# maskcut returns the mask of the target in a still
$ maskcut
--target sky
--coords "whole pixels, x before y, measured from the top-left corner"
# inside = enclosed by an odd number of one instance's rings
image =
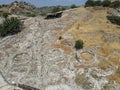
[[[53,6],[60,5],[67,6],[73,4],[79,5],[83,5],[87,0],[0,0],[0,5],[3,4],[8,4],[14,1],[23,1],[28,2],[37,6],[38,7],[49,6]]]

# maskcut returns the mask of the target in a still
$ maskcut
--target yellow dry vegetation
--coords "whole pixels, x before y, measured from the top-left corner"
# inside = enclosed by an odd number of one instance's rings
[[[99,61],[98,67],[104,70],[109,69],[107,68],[117,69],[120,63],[120,55],[118,54],[114,54],[112,55],[111,55],[107,58],[109,59],[105,59],[100,62]]]
[[[112,24],[107,20],[106,16],[108,15],[107,13],[107,9],[103,10],[97,10],[93,12],[90,12],[92,11],[86,9],[83,7],[79,8],[78,7],[77,11],[80,17],[76,22],[67,32],[68,33],[72,34],[74,36],[75,40],[81,39],[83,40],[85,44],[84,47],[89,48],[92,46],[101,46],[101,50],[98,51],[98,55],[99,54],[106,57],[108,55],[115,49],[120,49],[120,43],[118,42],[113,42],[106,44],[106,41],[104,37],[102,36],[105,34],[120,34],[120,30],[119,26]]]
[[[110,44],[105,44],[103,45],[102,45],[100,50],[98,50],[97,54],[102,56],[106,57],[114,51],[112,47],[111,48]]]
[[[113,74],[109,76],[108,77],[109,80],[111,81],[115,81],[115,82],[120,84],[120,55],[118,54],[114,54],[112,55],[106,60],[101,61],[98,65],[98,67],[102,69],[103,70],[108,70],[106,69],[110,68],[114,70],[115,70],[117,71]]]
[[[75,83],[78,85],[80,85],[81,81],[83,80],[84,76],[83,74],[77,74],[75,79]]]
[[[115,82],[120,84],[120,67],[119,65],[118,69],[115,74],[112,75],[108,77],[109,81],[115,81]]]
[[[111,42],[113,43],[109,43],[109,46],[113,49],[120,50],[120,43],[118,42]]]
[[[70,53],[71,52],[71,48],[62,44],[53,44],[52,46],[55,48],[60,48],[64,50],[66,54],[67,53]]]
[[[92,8],[88,10],[83,7],[79,7],[81,8],[76,9],[80,17],[76,22],[70,29],[65,32],[73,35],[75,39],[74,41],[78,40],[80,39],[84,41],[84,48],[91,48],[93,46],[101,46],[99,47],[101,48],[96,51],[97,55],[104,57],[98,64],[98,68],[100,68],[104,70],[107,70],[108,68],[117,69],[117,68],[120,64],[120,55],[118,54],[114,54],[113,55],[114,51],[118,50],[116,51],[120,50],[120,43],[119,41],[115,41],[113,40],[112,42],[106,41],[108,40],[103,37],[105,34],[116,35],[120,35],[120,26],[116,25],[113,24],[108,21],[106,17],[108,15],[107,11],[108,11],[107,9],[99,10],[92,10]],[[114,75],[109,76],[109,80],[113,81],[113,80],[120,84],[120,69],[118,69]],[[87,59],[92,57],[87,54],[83,54],[82,56]],[[78,83],[80,77],[76,77],[76,83]]]
[[[112,24],[111,22],[107,20],[106,16],[108,15],[108,10],[110,10],[111,9],[104,8],[97,10],[92,9],[94,8],[89,8],[89,9],[82,7],[74,9],[77,13],[79,17],[79,19],[67,30],[59,32],[59,34],[57,31],[55,35],[59,38],[61,36],[65,34],[72,34],[74,38],[72,39],[63,39],[65,38],[59,39],[60,43],[56,44],[57,43],[53,43],[53,47],[63,49],[66,53],[70,54],[74,45],[73,44],[75,41],[80,39],[83,40],[84,44],[84,48],[93,50],[93,51],[98,56],[97,58],[98,62],[97,62],[93,65],[89,65],[87,66],[77,62],[74,62],[74,67],[77,69],[82,68],[86,69],[94,67],[96,67],[105,71],[109,70],[110,69],[116,70],[117,71],[113,74],[107,77],[110,81],[114,81],[120,84],[120,56],[118,51],[120,51],[120,43],[119,36],[117,39],[116,37],[120,35],[120,26]],[[80,53],[82,58],[84,58],[85,61],[83,62],[86,64],[93,62],[94,56],[91,55],[93,54],[85,53]],[[80,84],[80,83],[84,77],[85,76],[78,73],[76,76],[75,80],[76,84]],[[96,46],[100,47],[99,48],[95,50],[96,49],[92,48]],[[73,59],[74,57],[75,59],[76,54],[74,52]],[[92,76],[96,77],[95,75]]]
[[[93,59],[92,55],[91,55],[88,53],[83,53],[82,52],[81,57],[88,61],[92,59]]]

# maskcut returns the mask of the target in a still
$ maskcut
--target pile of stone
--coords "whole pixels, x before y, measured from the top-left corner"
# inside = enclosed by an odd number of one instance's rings
[[[116,16],[120,16],[120,8],[118,8],[112,11],[114,12],[112,14]]]

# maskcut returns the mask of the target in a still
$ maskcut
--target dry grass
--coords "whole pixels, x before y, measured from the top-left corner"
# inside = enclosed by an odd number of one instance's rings
[[[118,67],[120,64],[120,55],[118,54],[115,54],[111,55],[106,61],[106,59],[101,61],[98,65],[98,67],[99,67],[104,70],[109,68],[109,67],[113,68],[113,69]]]
[[[116,73],[108,77],[109,81],[115,81],[115,82],[120,84],[120,65]]]
[[[116,54],[111,56],[107,59],[109,60],[104,60],[99,63],[98,66],[100,68],[104,70],[105,70],[109,69],[107,68],[116,69],[116,72],[112,75],[108,76],[109,81],[115,81],[115,82],[120,84],[120,65],[119,67],[120,63],[120,55],[118,54]]]
[[[91,12],[85,10],[87,9],[80,8],[79,10],[78,8],[78,15],[79,13],[81,18],[72,26],[72,28],[67,32],[72,33],[76,35],[79,31],[79,33],[82,32],[80,33],[91,32],[96,32],[102,30],[104,30],[104,32],[108,32],[117,33],[119,32],[120,34],[119,28],[115,27],[117,26],[112,24],[107,20],[106,15],[107,17],[107,10],[103,10],[94,12],[95,13]],[[83,14],[85,14],[84,16],[83,18]],[[76,36],[76,38],[80,38],[78,37]],[[90,17],[92,18],[87,18]],[[85,13],[86,12],[88,13]],[[87,14],[89,15],[86,15]]]
[[[106,60],[102,60],[98,65],[99,68],[106,71],[107,69],[111,67],[110,63]]]
[[[107,9],[98,10],[93,12],[91,12],[83,8],[80,8],[76,11],[78,11],[78,14],[80,14],[80,17],[83,17],[83,14],[89,14],[91,18],[87,18],[89,17],[88,15],[84,15],[84,18],[81,19],[81,18],[77,21],[76,22],[71,28],[72,29],[70,29],[66,32],[69,33],[73,35],[75,39],[76,40],[80,39],[84,41],[85,45],[83,46],[89,48],[92,46],[101,46],[101,48],[98,52],[98,54],[103,56],[105,57],[109,55],[112,51],[116,49],[116,50],[120,50],[120,43],[118,42],[114,42],[107,44],[109,45],[105,44],[106,42],[106,41],[103,37],[103,36],[105,33],[112,34],[119,34],[120,32],[120,27],[119,29],[117,25],[115,25],[111,24],[107,19],[106,16],[108,15],[107,13]],[[86,20],[87,19],[89,20]]]
[[[111,62],[113,67],[118,66],[120,65],[120,55],[118,54],[114,54],[108,58],[109,62]]]
[[[75,79],[75,83],[78,85],[80,85],[80,84],[84,78],[85,78],[83,74],[77,74]]]
[[[81,56],[83,58],[87,61],[91,60],[93,58],[92,55],[91,55],[88,53],[82,53]]]
[[[66,54],[67,53],[70,53],[72,51],[71,48],[71,47],[66,46],[62,44],[53,44],[52,46],[55,48],[60,48],[64,50]]]
[[[79,16],[82,17],[82,14],[86,12],[88,13],[86,14],[88,14],[93,18],[90,18],[89,20],[88,15],[84,15],[87,16],[81,19],[80,17],[80,19],[65,33],[69,33],[73,35],[75,39],[76,40],[80,39],[84,41],[85,45],[83,46],[86,48],[90,48],[92,46],[101,46],[101,47],[97,52],[98,55],[105,57],[104,60],[100,61],[98,65],[98,68],[100,68],[104,70],[108,70],[106,69],[111,68],[116,69],[120,64],[120,55],[118,54],[112,55],[112,56],[107,59],[109,60],[105,59],[116,50],[120,50],[120,43],[115,41],[106,43],[107,42],[103,37],[103,36],[105,33],[108,34],[113,34],[115,35],[120,34],[120,30],[119,26],[112,24],[107,20],[106,16],[108,15],[107,12],[107,8],[106,10],[102,9],[104,10],[99,10],[92,12],[90,12],[94,10],[88,11],[87,10],[83,8],[79,8],[77,11],[79,12],[77,13],[81,15]],[[113,80],[117,82],[118,83],[120,83],[120,71],[117,71],[115,74],[109,77],[109,80]],[[92,57],[87,54],[82,54],[82,58],[83,57],[87,60],[88,60]],[[75,82],[78,84],[81,79],[81,75],[78,75],[76,78]],[[79,66],[79,65],[75,67],[77,68],[81,66]],[[83,67],[85,68],[84,65]]]
[[[111,48],[110,44],[104,44],[103,46],[102,44],[100,51],[99,49],[97,54],[102,56],[106,57],[111,53],[113,52],[113,48]]]
[[[63,39],[60,41],[61,43],[57,45],[56,44],[52,45],[57,48],[62,48],[65,52],[69,53],[73,51],[72,50],[71,47],[73,48],[73,46],[69,46],[65,45],[65,43],[72,43],[79,39],[83,40],[84,44],[84,48],[88,48],[91,49],[91,48],[96,46],[100,46],[100,47],[96,52],[96,54],[103,57],[103,61],[101,58],[98,63],[98,64],[93,65],[89,66],[86,66],[80,63],[74,61],[74,67],[77,69],[82,68],[86,69],[94,67],[96,67],[106,71],[107,70],[110,68],[113,69],[117,69],[117,68],[120,64],[120,57],[119,53],[115,54],[113,52],[117,50],[120,50],[120,42],[117,42],[120,40],[116,40],[108,37],[108,39],[113,40],[111,42],[104,38],[104,35],[109,35],[114,36],[120,34],[120,26],[115,25],[109,22],[106,17],[108,14],[108,10],[106,9],[99,10],[95,10],[91,9],[92,10],[86,10],[86,9],[82,7],[74,10],[78,11],[77,12],[79,16],[79,18],[71,27],[71,28],[65,31],[55,35],[60,36],[61,36],[64,34],[71,34],[74,36],[74,40],[70,41],[70,40]],[[115,81],[120,84],[120,69],[118,69],[115,74],[108,77],[109,80],[111,81]],[[81,56],[86,60],[86,64],[87,62],[88,64],[93,57],[90,54],[86,53],[82,53]],[[77,74],[76,73],[76,78],[75,80],[76,84],[80,84],[84,77],[83,75]],[[75,55],[74,56],[75,58]]]
[[[118,53],[117,55],[113,55],[113,56],[109,58],[110,63],[111,61],[111,65],[113,68],[117,68],[116,73],[112,75],[111,75],[107,78],[111,81],[115,81],[115,82],[120,84],[120,55]]]
[[[118,42],[111,42],[113,43],[109,43],[109,46],[113,49],[120,50],[120,43]]]

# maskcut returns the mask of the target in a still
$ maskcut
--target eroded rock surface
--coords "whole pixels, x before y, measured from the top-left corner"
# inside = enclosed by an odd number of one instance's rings
[[[70,28],[78,19],[85,21],[90,20],[88,21],[92,20],[92,14],[88,18],[89,11],[84,11],[82,10],[79,14],[77,9],[75,10],[70,10],[63,12],[63,16],[60,18],[55,19],[45,20],[41,17],[29,18],[24,22],[25,26],[25,28],[22,32],[17,35],[13,36],[9,36],[0,40],[0,70],[8,81],[10,82],[14,82],[17,84],[19,83],[37,88],[41,90],[108,90],[102,88],[107,87],[111,89],[109,90],[118,90],[120,89],[119,84],[118,84],[114,82],[109,82],[108,78],[106,77],[112,74],[115,73],[115,69],[109,69],[105,71],[98,68],[97,67],[98,64],[100,59],[98,58],[105,58],[101,56],[99,56],[95,51],[102,47],[97,46],[91,47],[94,49],[85,48],[77,52],[74,48],[74,36],[71,35],[73,34],[62,34],[64,32]],[[84,58],[84,54],[89,56],[89,58]],[[57,39],[62,35],[63,35],[61,40]],[[115,51],[117,55],[119,52]],[[58,45],[61,44],[63,45]],[[1,86],[0,89],[1,90]]]

